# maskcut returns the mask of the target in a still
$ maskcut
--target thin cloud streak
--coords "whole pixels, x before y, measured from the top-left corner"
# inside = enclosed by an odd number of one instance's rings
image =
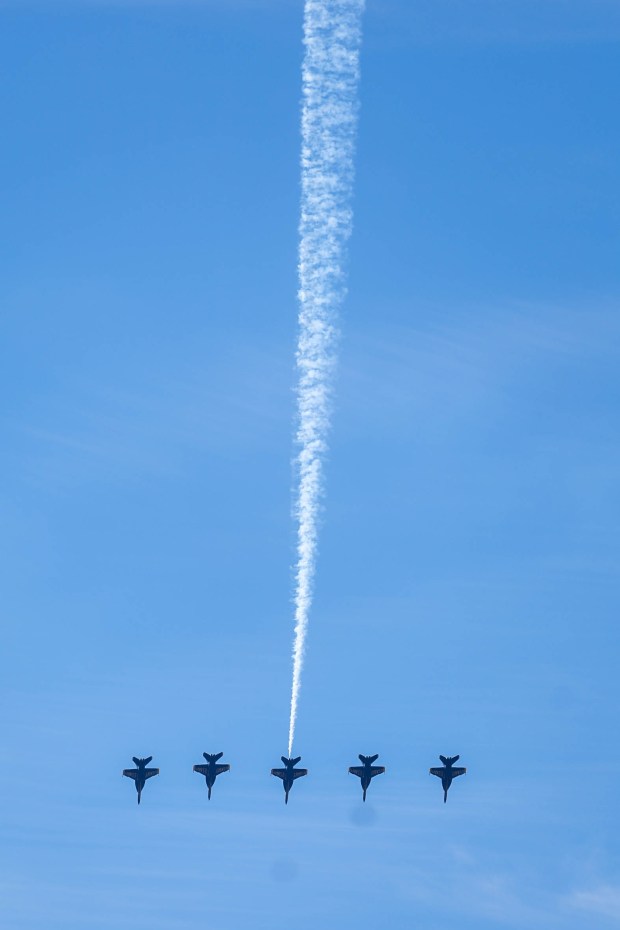
[[[358,106],[359,56],[364,0],[306,0],[304,16],[304,40],[302,132],[302,193],[299,259],[299,337],[297,354],[298,380],[297,397],[298,408],[297,447],[298,488],[296,504],[297,532],[297,558],[295,582],[295,632],[293,654],[293,674],[288,751],[292,754],[308,623],[315,573],[320,503],[323,490],[323,471],[330,421],[332,378],[336,358],[337,312],[346,292],[343,268],[346,244],[352,231],[351,201]]]
[[[593,889],[577,891],[570,895],[567,902],[571,908],[592,913],[604,918],[608,918],[614,921],[620,921],[620,887],[611,885],[601,885]]]

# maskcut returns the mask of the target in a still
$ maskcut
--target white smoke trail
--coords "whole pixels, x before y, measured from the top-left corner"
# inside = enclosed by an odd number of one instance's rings
[[[293,670],[288,752],[292,755],[305,646],[315,570],[320,502],[323,486],[323,464],[330,421],[332,375],[335,363],[338,309],[345,295],[344,264],[346,244],[352,229],[351,197],[353,182],[362,16],[365,0],[306,0],[304,12],[304,40],[302,132],[302,190],[299,257],[299,337],[297,353],[298,380],[298,425],[296,439],[298,445],[297,544]]]

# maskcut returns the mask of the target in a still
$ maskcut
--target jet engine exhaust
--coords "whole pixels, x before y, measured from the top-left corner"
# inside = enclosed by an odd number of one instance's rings
[[[288,748],[292,753],[316,563],[320,503],[323,492],[323,473],[331,411],[332,377],[336,361],[337,313],[346,293],[344,266],[346,246],[352,230],[351,202],[358,106],[359,62],[362,16],[365,0],[306,0],[304,10],[304,59],[302,73],[302,103],[301,204],[299,259],[299,331],[296,361],[298,371],[296,453],[297,488],[295,510],[297,525],[297,554],[295,572],[293,671]]]

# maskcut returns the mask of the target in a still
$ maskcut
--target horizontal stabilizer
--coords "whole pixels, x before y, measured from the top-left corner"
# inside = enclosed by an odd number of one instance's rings
[[[209,754],[204,751],[203,755],[206,760],[210,763],[216,763],[223,755],[223,751],[216,754]]]

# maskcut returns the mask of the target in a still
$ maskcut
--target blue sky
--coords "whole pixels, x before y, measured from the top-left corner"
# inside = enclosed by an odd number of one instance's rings
[[[615,821],[618,779],[618,409],[620,378],[617,68],[620,8],[600,0],[369,1],[365,24],[355,211],[316,590],[296,741],[310,775],[296,786],[287,809],[269,770],[287,746],[292,638],[292,451],[302,3],[291,2],[0,2],[2,61],[2,345],[1,584],[5,640],[2,656],[2,912],[10,930],[267,928],[285,919],[300,927],[578,930],[620,924],[620,849]],[[360,753],[379,752],[388,772],[373,783],[366,806],[346,769]],[[459,752],[468,770],[443,806],[439,783],[427,775],[438,754]],[[191,767],[205,751],[224,751],[233,771],[218,781],[211,803]],[[153,754],[162,775],[148,784],[140,809],[122,770],[134,755]]]

